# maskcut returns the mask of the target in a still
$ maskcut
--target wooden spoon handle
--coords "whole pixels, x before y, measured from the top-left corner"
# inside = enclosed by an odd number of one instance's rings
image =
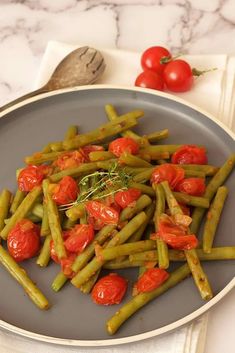
[[[47,86],[44,86],[38,89],[28,93],[6,104],[0,107],[0,113],[9,108],[21,102],[22,102],[27,99],[43,93],[48,91],[49,90],[45,87]]]

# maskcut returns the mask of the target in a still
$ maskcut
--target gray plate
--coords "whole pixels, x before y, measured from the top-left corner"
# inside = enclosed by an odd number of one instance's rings
[[[108,102],[114,104],[120,114],[136,108],[144,109],[146,118],[141,119],[137,132],[146,133],[169,127],[171,135],[166,143],[197,144],[207,146],[210,164],[220,165],[235,149],[235,143],[232,137],[217,124],[198,111],[190,107],[164,96],[134,90],[96,87],[91,89],[84,89],[51,96],[31,103],[5,115],[0,121],[0,188],[6,187],[15,190],[15,170],[22,166],[23,157],[39,150],[50,141],[62,139],[66,128],[71,124],[78,124],[80,132],[85,132],[106,121],[104,106]],[[41,311],[34,306],[21,289],[2,267],[0,268],[1,288],[0,313],[1,326],[30,337],[44,340],[53,341],[50,337],[59,338],[53,342],[66,344],[89,345],[97,344],[101,339],[103,344],[113,344],[136,340],[167,331],[197,316],[210,306],[202,301],[194,285],[193,280],[189,278],[145,307],[130,319],[119,331],[111,341],[105,330],[105,322],[121,306],[102,307],[92,303],[90,296],[84,295],[72,286],[68,284],[60,293],[55,293],[50,289],[50,285],[58,270],[58,266],[52,264],[46,269],[38,268],[34,260],[22,263],[30,276],[34,279],[53,305],[49,311],[45,312]],[[235,203],[234,192],[234,173],[226,183],[230,191],[216,237],[215,245],[235,245],[235,237],[233,232]],[[233,279],[235,271],[235,263],[231,261],[206,263],[204,267],[211,283],[215,295],[221,292],[229,283]],[[137,273],[135,269],[118,271],[129,279],[129,288],[135,280]],[[129,292],[124,301],[131,299]],[[46,337],[34,336],[33,332]],[[30,332],[21,331],[17,328],[25,330]]]

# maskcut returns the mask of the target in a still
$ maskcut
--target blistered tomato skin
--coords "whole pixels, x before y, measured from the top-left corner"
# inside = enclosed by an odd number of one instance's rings
[[[113,153],[116,157],[120,157],[122,153],[126,152],[134,155],[138,153],[139,151],[139,144],[134,140],[131,138],[124,137],[116,139],[109,144],[109,151]]]
[[[52,199],[59,205],[63,205],[68,204],[74,202],[77,198],[77,194],[78,196],[79,189],[76,182],[73,178],[69,176],[64,176],[61,180],[56,186],[53,192]]]
[[[77,254],[81,253],[91,242],[94,238],[94,230],[91,224],[79,224],[72,228],[69,232],[70,234],[64,243],[66,250],[73,252]]]
[[[39,227],[27,219],[23,219],[17,223],[12,229],[9,234],[7,240],[7,244],[8,250],[11,256],[18,262],[34,257],[38,252],[40,248],[40,232]]]
[[[124,209],[139,198],[141,194],[141,191],[137,189],[133,188],[130,188],[130,189],[122,191],[117,192],[115,195],[115,202]]]
[[[145,70],[152,70],[152,71],[161,75],[165,69],[167,64],[161,63],[161,59],[166,58],[171,58],[171,54],[170,53],[166,48],[159,46],[154,46],[149,48],[144,51],[141,57],[141,65],[144,71]]]
[[[93,300],[96,304],[103,305],[110,305],[119,304],[122,300],[126,292],[127,288],[127,281],[125,278],[114,273],[112,273],[108,275],[103,277],[99,280],[98,281],[93,288],[91,294]]]
[[[85,158],[83,154],[79,151],[74,151],[70,152],[66,152],[61,155],[54,163],[55,166],[59,167],[60,170],[70,169],[71,168],[75,168],[85,162]]]
[[[160,183],[164,181],[168,181],[169,185],[173,190],[179,182],[184,179],[185,173],[183,169],[177,166],[170,164],[167,163],[156,167],[153,171],[151,178],[151,182],[152,184],[156,184]]]
[[[173,164],[198,164],[203,165],[208,163],[208,161],[205,148],[196,146],[197,145],[183,145],[173,154],[171,160]]]
[[[180,192],[185,193],[192,196],[201,196],[205,193],[206,187],[205,180],[202,178],[186,178],[181,181],[176,185],[175,190]]]
[[[31,191],[34,187],[39,186],[43,183],[42,182],[46,175],[46,169],[48,169],[47,166],[40,166],[30,165],[20,171],[18,178],[18,186],[19,190],[27,192]]]
[[[96,219],[98,219],[105,224],[117,224],[119,219],[119,214],[114,208],[107,206],[104,204],[100,202],[96,201],[88,201],[85,206],[89,216],[93,217]]]
[[[157,288],[168,279],[169,275],[169,273],[163,269],[157,268],[150,268],[152,269],[147,269],[144,273],[138,280],[135,286],[136,286],[137,292],[140,293],[149,292]]]

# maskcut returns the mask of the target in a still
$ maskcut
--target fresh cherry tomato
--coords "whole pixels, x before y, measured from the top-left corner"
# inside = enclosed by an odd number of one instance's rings
[[[18,262],[28,259],[35,256],[39,250],[40,246],[40,231],[39,227],[27,219],[23,219],[17,223],[12,229],[9,234],[7,240],[7,244],[8,250],[11,256]]]
[[[81,148],[80,147],[80,151],[83,155],[86,161],[88,162],[90,161],[89,154],[91,152],[100,151],[104,151],[104,147],[103,146],[95,145],[87,145],[85,146]]]
[[[169,51],[165,48],[160,46],[153,46],[144,51],[144,52],[141,57],[141,65],[144,71],[145,70],[151,70],[161,75],[163,72],[166,66],[166,64],[162,63],[161,62],[162,59],[166,59],[170,60],[171,59],[171,55]]]
[[[105,224],[117,224],[119,219],[119,214],[114,208],[107,206],[104,204],[100,202],[96,201],[88,201],[85,206],[89,216],[93,217],[96,219],[98,219]]]
[[[61,259],[60,263],[63,272],[66,277],[71,278],[73,277],[75,273],[73,271],[71,267],[77,255],[75,253],[72,253],[68,254],[67,258]]]
[[[131,138],[126,137],[122,137],[114,140],[109,144],[109,151],[113,153],[115,156],[120,157],[123,152],[127,152],[134,155],[138,153],[139,149],[139,145],[136,141]]]
[[[152,174],[151,179],[151,183],[155,184],[160,183],[163,181],[168,181],[169,185],[173,190],[177,184],[182,180],[184,179],[184,177],[185,173],[183,169],[177,166],[175,166],[171,164],[166,163],[156,167],[153,171]]]
[[[60,170],[63,170],[77,167],[81,164],[85,162],[85,156],[80,152],[82,151],[74,151],[70,152],[66,152],[61,155],[53,164],[58,167],[59,167]]]
[[[133,188],[130,188],[127,190],[120,191],[115,194],[115,202],[120,206],[123,208],[125,208],[131,204],[139,198],[141,194],[141,191],[137,189]]]
[[[188,194],[194,196],[201,196],[204,194],[206,187],[205,180],[202,178],[187,178],[182,180],[176,185],[175,190],[180,192]]]
[[[66,249],[67,250],[78,254],[82,252],[86,247],[94,238],[94,230],[91,224],[78,224],[73,227],[69,232],[70,233],[69,237],[65,240],[64,244]]]
[[[28,192],[32,190],[35,186],[40,186],[43,180],[46,176],[49,170],[48,166],[40,166],[30,165],[20,171],[18,178],[18,184],[19,190]]]
[[[141,87],[144,88],[148,88],[163,91],[164,87],[164,81],[161,75],[159,75],[159,74],[149,70],[145,70],[147,71],[144,71],[138,75],[135,81],[135,86]]]
[[[122,277],[117,274],[113,273],[103,277],[99,280],[98,281],[93,288],[91,294],[93,301],[97,304],[104,305],[108,305],[119,304],[124,296],[126,292],[127,288],[127,280],[123,277]]]
[[[135,285],[136,288],[138,293],[150,292],[151,291],[157,288],[168,279],[169,275],[169,273],[163,269],[157,268],[148,268],[138,280],[136,284]]]
[[[76,201],[79,190],[76,182],[73,178],[69,176],[64,176],[61,180],[54,188],[52,197],[55,202],[59,205],[64,205]]]
[[[183,145],[173,154],[171,159],[172,163],[177,164],[200,164],[202,165],[207,164],[208,160],[207,159],[206,152],[205,148],[196,146],[197,145]]]
[[[191,67],[190,66],[187,62],[183,60],[178,59],[172,61],[167,64],[163,72],[163,78],[166,86],[168,90],[175,92],[182,92],[189,91],[191,88],[193,84],[194,79]]]

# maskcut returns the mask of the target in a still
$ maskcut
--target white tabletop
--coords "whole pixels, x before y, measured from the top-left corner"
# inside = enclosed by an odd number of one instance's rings
[[[1,0],[0,8],[0,104],[12,99],[31,89],[37,75],[40,62],[48,40],[54,39],[70,43],[82,43],[102,47],[117,48],[132,50],[142,50],[148,46],[158,44],[167,46],[178,52],[194,54],[227,53],[235,53],[234,35],[235,31],[235,0],[224,1],[210,0],[205,1],[185,0],[108,0],[104,1],[94,0],[60,0],[56,1],[44,0],[37,1],[27,0],[20,3],[16,0],[11,1]],[[211,310],[209,321],[205,353],[221,353],[226,347],[226,353],[234,353],[235,301],[235,289],[224,300]]]

